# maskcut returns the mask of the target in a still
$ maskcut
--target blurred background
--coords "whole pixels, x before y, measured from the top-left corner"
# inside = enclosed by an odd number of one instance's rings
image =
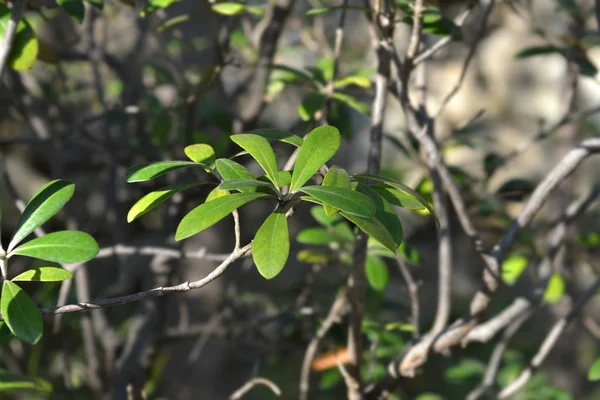
[[[325,88],[335,77],[337,94],[328,104],[327,123],[338,127],[344,137],[341,149],[331,162],[355,173],[366,171],[371,107],[377,66],[376,35],[361,1],[347,1],[341,50],[336,56],[335,40],[344,1],[247,1],[236,11],[214,8],[210,1],[177,1],[89,0],[81,24],[52,2],[32,3],[25,16],[38,38],[39,50],[35,67],[26,71],[7,70],[0,84],[0,145],[3,160],[2,203],[2,239],[6,244],[19,219],[18,201],[27,201],[49,179],[66,179],[76,183],[76,194],[59,215],[44,226],[45,230],[78,229],[89,233],[101,244],[101,256],[78,269],[71,284],[23,285],[41,307],[122,295],[206,277],[233,248],[233,218],[227,218],[210,229],[180,243],[174,241],[175,228],[183,215],[203,201],[210,190],[200,186],[174,196],[172,200],[130,224],[125,220],[129,208],[146,193],[169,184],[210,179],[205,174],[188,170],[141,184],[126,184],[124,171],[137,163],[184,158],[185,145],[208,142],[222,158],[240,152],[228,136],[258,128],[278,128],[303,136],[319,124]],[[35,347],[5,337],[0,348],[0,366],[8,371],[44,378],[55,388],[49,399],[120,398],[132,384],[149,399],[224,399],[254,376],[266,377],[278,385],[285,399],[297,398],[303,355],[353,266],[310,244],[293,240],[304,229],[318,226],[309,206],[302,206],[290,221],[292,253],[283,274],[267,282],[257,272],[249,256],[237,262],[222,277],[199,290],[91,312],[45,317],[45,336]],[[595,134],[600,121],[599,36],[593,0],[506,0],[493,2],[441,1],[424,36],[423,50],[452,35],[452,40],[418,67],[410,88],[414,103],[423,91],[423,103],[435,120],[435,136],[487,247],[495,244],[533,189],[570,149]],[[528,364],[552,325],[565,314],[600,271],[598,256],[600,212],[593,204],[569,225],[560,260],[553,265],[552,284],[546,287],[544,300],[510,341],[493,385],[507,387]],[[514,399],[597,399],[600,389],[587,379],[588,369],[600,354],[600,302],[594,297],[573,320],[543,365]],[[534,268],[546,254],[549,235],[569,204],[597,184],[599,161],[591,157],[553,193],[536,218],[523,232],[507,257],[504,282],[485,317],[492,318],[518,298],[532,294],[544,272]],[[411,302],[406,283],[394,260],[382,259],[390,272],[382,288],[368,288],[365,321],[366,381],[376,383],[412,339]],[[464,399],[481,381],[499,334],[491,340],[432,357],[415,378],[403,380],[395,399]],[[405,237],[401,254],[418,286],[421,331],[428,330],[434,319],[438,287],[436,224],[426,211],[398,209]],[[382,174],[397,178],[431,200],[433,185],[420,148],[409,134],[400,104],[391,89],[385,116]],[[453,259],[451,321],[463,315],[481,282],[482,264],[451,210],[450,221]],[[310,399],[345,399],[346,389],[335,361],[326,368],[314,367],[310,375]],[[254,204],[240,208],[242,243],[248,243],[271,210]],[[317,361],[346,346],[346,316],[320,342]],[[400,55],[405,54],[412,27],[401,10],[410,2],[399,0],[394,43]],[[293,147],[274,144],[281,167],[290,156]],[[257,386],[246,398],[276,398],[268,388]],[[260,167],[243,157],[244,165],[258,176]],[[14,274],[28,266],[13,263]],[[154,248],[178,252],[145,251]]]

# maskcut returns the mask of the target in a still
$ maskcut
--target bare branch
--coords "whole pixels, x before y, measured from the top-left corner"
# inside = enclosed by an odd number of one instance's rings
[[[277,397],[281,396],[281,391],[277,385],[271,381],[265,378],[257,377],[250,380],[232,394],[229,398],[231,400],[239,400],[249,391],[255,386],[260,384],[265,386],[269,388]]]

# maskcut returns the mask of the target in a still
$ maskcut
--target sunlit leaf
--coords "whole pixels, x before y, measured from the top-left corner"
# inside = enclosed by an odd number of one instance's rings
[[[336,238],[334,234],[326,229],[318,227],[310,227],[312,228],[307,228],[299,232],[295,239],[300,243],[315,245],[326,245],[331,242],[335,241]]]
[[[177,193],[192,187],[199,185],[203,183],[190,183],[186,184],[183,184],[168,186],[153,192],[148,193],[137,201],[130,209],[127,216],[127,220],[129,223],[150,211],[170,198]]]
[[[218,187],[216,187],[208,194],[206,199],[205,202],[206,203],[212,200],[229,195],[229,192]]]
[[[370,199],[365,195],[352,190],[338,187],[318,186],[309,186],[301,188],[301,191],[318,200],[324,204],[328,205],[346,213],[364,217],[370,217],[374,215],[375,211],[375,207]]]
[[[309,264],[326,264],[333,260],[332,254],[325,252],[312,249],[306,249],[301,251],[297,255],[297,260],[304,263]]]
[[[350,178],[348,174],[345,170],[341,168],[336,166],[332,166],[328,171],[323,179],[322,186],[333,186],[351,189],[351,183]],[[327,215],[330,216],[334,215],[338,211],[337,209],[327,205],[324,206]]]
[[[255,190],[256,188],[261,187],[272,188],[272,184],[253,179],[237,179],[225,181],[218,186],[223,190],[231,191],[232,190],[238,190],[242,192],[246,189],[250,188]]]
[[[290,246],[289,234],[287,220],[284,212],[279,210],[272,213],[265,221],[256,233],[253,243],[252,250],[252,256],[259,272],[265,279],[271,279],[278,275],[285,265],[289,256]]]
[[[184,148],[184,152],[189,159],[196,163],[200,163],[206,165],[210,165],[215,162],[215,152],[212,146],[205,144],[194,144],[188,146]]]
[[[502,265],[501,272],[502,270],[502,279],[506,284],[511,285],[515,283],[528,264],[527,258],[522,255],[516,254],[512,254],[505,259]]]
[[[387,285],[389,281],[389,273],[388,268],[386,264],[381,258],[374,256],[368,255],[366,259],[365,268],[365,273],[370,286],[375,290],[380,291],[384,290]]]
[[[177,2],[181,0],[148,0],[145,8],[141,11],[140,16],[145,17],[161,9],[164,9]]]
[[[408,209],[419,210],[424,209],[422,202],[412,195],[403,191],[398,190],[391,186],[384,185],[380,186],[372,186],[371,188],[392,205]]]
[[[161,162],[156,162],[141,164],[129,168],[126,174],[127,182],[131,183],[151,180],[170,172],[184,168],[195,167],[199,166],[205,168],[209,166],[202,164],[189,161],[159,161]]]
[[[42,267],[37,267],[27,270],[13,278],[11,281],[38,281],[49,282],[62,281],[67,280],[72,278],[73,276],[71,272],[63,268],[51,266],[46,266]]]
[[[588,380],[591,381],[596,381],[600,380],[600,358],[598,358],[592,365],[589,370],[588,373]]]
[[[5,280],[2,287],[2,292],[0,300],[0,307],[4,320],[10,329],[12,333],[20,339],[32,344],[36,344],[42,336],[43,329],[43,325],[40,312],[34,302],[25,291],[24,291],[16,284],[10,281]]]
[[[245,150],[256,160],[266,173],[269,178],[274,185],[279,188],[277,163],[274,152],[269,143],[266,139],[260,136],[251,134],[237,134],[231,136],[231,140],[235,142],[239,146]]]
[[[351,75],[353,76],[348,76],[335,81],[334,86],[337,89],[344,88],[352,85],[357,86],[363,88],[370,88],[371,82],[369,78],[363,76]]]
[[[52,393],[53,389],[51,383],[41,378],[16,374],[0,370],[0,392],[6,392],[14,395],[20,391],[34,391],[46,394]]]
[[[84,232],[76,231],[58,231],[34,239],[21,245],[12,251],[8,253],[8,256],[17,255],[26,256],[59,263],[68,263],[85,262],[95,257],[99,251],[98,245],[92,236]]]
[[[545,301],[551,304],[555,304],[560,301],[565,291],[565,282],[563,277],[558,273],[554,273],[551,277],[548,283],[544,296]]]
[[[38,41],[34,31],[29,23],[26,19],[22,18],[17,27],[12,46],[7,62],[12,69],[19,70],[27,70],[32,68],[37,57],[38,51]],[[11,18],[11,10],[0,3],[0,38],[4,38],[7,27]]]
[[[375,207],[375,211],[374,218],[376,219],[387,229],[395,244],[394,250],[402,243],[403,237],[403,229],[398,216],[392,205],[388,202],[376,192],[372,190],[369,186],[359,183],[357,187],[357,191],[364,194],[370,198]]]
[[[353,97],[349,95],[337,92],[331,96],[336,100],[354,109],[360,113],[370,117],[371,111],[370,106],[366,104],[361,102]]]
[[[246,7],[244,4],[229,2],[222,3],[212,4],[212,9],[217,13],[229,16],[242,14],[246,12]]]
[[[348,214],[340,211],[341,215],[353,223],[370,236],[392,251],[396,251],[397,246],[394,239],[384,225],[376,219],[371,217],[361,217],[356,215]]]
[[[294,145],[294,146],[298,147],[302,146],[303,142],[302,138],[294,134],[288,132],[275,129],[257,129],[249,132],[248,133],[260,136],[266,139],[271,140],[275,140]]]

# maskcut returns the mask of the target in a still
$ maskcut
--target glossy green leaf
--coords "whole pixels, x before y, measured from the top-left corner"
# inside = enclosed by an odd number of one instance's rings
[[[316,113],[321,110],[325,107],[326,99],[324,95],[318,92],[316,93],[312,93],[305,98],[299,106],[298,113],[301,119],[306,122],[310,121],[314,119]]]
[[[334,156],[340,145],[340,135],[338,130],[334,127],[325,125],[316,128],[309,133],[300,149],[294,166],[290,188],[290,192],[294,192],[304,185],[321,167]]]
[[[213,225],[241,206],[259,198],[267,196],[266,194],[260,193],[236,193],[220,197],[200,205],[192,210],[181,220],[176,231],[175,239],[178,241],[187,238],[200,232]]]
[[[335,208],[346,213],[366,217],[370,217],[374,215],[375,211],[375,207],[369,198],[365,195],[352,190],[338,187],[316,186],[301,187],[301,191],[318,200],[324,204]]]
[[[242,14],[246,12],[246,6],[242,4],[238,3],[228,2],[219,3],[212,5],[212,8],[216,13],[229,16]]]
[[[32,344],[36,344],[42,336],[43,330],[43,325],[40,312],[34,302],[25,291],[24,291],[16,284],[7,280],[3,282],[1,299],[0,300],[0,308],[5,321],[13,334],[22,340]]]
[[[84,18],[85,11],[85,7],[82,0],[57,0],[57,2],[74,20],[80,24],[83,22]]]
[[[206,165],[210,165],[214,163],[216,158],[215,153],[213,147],[207,144],[194,144],[188,146],[184,148],[184,152],[189,159],[196,163],[200,163]]]
[[[296,239],[299,243],[315,245],[326,245],[336,240],[334,234],[326,229],[318,227],[314,227],[312,228],[307,228],[298,233]]]
[[[84,232],[76,231],[58,231],[34,239],[21,245],[8,254],[9,257],[16,255],[26,256],[41,259],[47,261],[62,263],[68,263],[85,262],[95,257],[99,251],[98,245],[92,236]]]
[[[215,199],[229,195],[229,192],[218,187],[216,187],[210,192],[209,193],[206,198],[205,203]]]
[[[187,183],[189,184],[184,184],[168,186],[153,192],[148,193],[137,201],[130,209],[127,216],[127,220],[129,223],[150,211],[177,193],[192,187],[199,185],[203,183]]]
[[[512,254],[503,261],[501,269],[501,273],[503,281],[507,284],[510,285],[514,284],[520,276],[526,267],[528,263],[527,258],[522,255],[516,254]]]
[[[415,210],[421,210],[425,208],[421,202],[416,198],[410,194],[399,190],[393,187],[385,185],[386,186],[372,186],[371,188],[375,191],[387,201],[395,206]]]
[[[141,164],[129,168],[126,174],[126,179],[129,183],[145,181],[151,180],[168,173],[179,169],[200,166],[207,169],[206,165],[197,163],[190,161],[159,161],[161,162],[156,162]]]
[[[336,166],[332,166],[326,174],[322,183],[322,186],[332,186],[344,188],[351,189],[351,183],[350,178],[348,174],[345,170],[341,168]],[[330,216],[334,215],[338,211],[336,208],[326,205],[324,207],[327,215]]]
[[[336,92],[331,96],[336,100],[352,108],[362,114],[368,116],[371,114],[371,109],[369,105],[363,103],[351,96],[346,94]]]
[[[397,247],[394,239],[384,225],[376,219],[371,217],[369,218],[345,213],[340,211],[340,214],[353,223],[370,236],[392,251],[396,251]]]
[[[551,304],[555,304],[560,301],[565,291],[565,282],[562,276],[558,273],[554,273],[551,277],[548,283],[544,296],[545,301]]]
[[[357,191],[364,194],[370,198],[375,207],[375,213],[374,218],[376,219],[387,229],[395,244],[395,250],[402,243],[403,237],[403,229],[398,216],[392,205],[383,198],[376,192],[366,185],[358,183]]]
[[[596,381],[600,380],[600,358],[598,358],[592,365],[589,370],[588,373],[588,380],[591,381]]]
[[[38,377],[20,375],[0,370],[0,392],[6,392],[9,394],[15,395],[20,391],[34,391],[46,394],[52,393],[53,389],[51,383]]]
[[[71,272],[63,268],[51,266],[45,266],[41,267],[36,267],[23,272],[15,277],[10,281],[38,281],[49,282],[62,281],[67,280],[72,278],[73,276]]]
[[[273,150],[267,140],[261,136],[250,134],[237,134],[231,136],[231,140],[233,141],[250,154],[259,164],[263,169],[273,184],[279,189],[277,162]]]
[[[437,223],[439,223],[436,216],[434,211],[430,204],[417,192],[396,179],[390,178],[369,174],[359,174],[354,176],[355,178],[363,182],[370,180],[378,182],[382,182],[406,194],[411,196],[425,207],[435,218]]]
[[[389,273],[388,268],[385,262],[379,257],[373,256],[368,255],[366,259],[365,266],[365,270],[366,276],[370,286],[376,291],[380,291],[384,290],[387,285],[389,281]]]
[[[322,225],[328,227],[333,225],[333,224],[341,219],[339,215],[333,215],[331,216],[327,215],[323,206],[313,206],[310,212],[314,219]]]
[[[259,272],[265,279],[271,279],[278,275],[285,265],[289,256],[290,244],[287,219],[283,212],[278,210],[272,213],[265,221],[256,233],[253,243],[252,250],[252,256]]]
[[[303,142],[302,138],[292,133],[275,129],[257,129],[249,132],[248,133],[260,136],[268,140],[275,140],[294,145],[294,146],[298,147],[302,146]]]
[[[221,158],[216,160],[215,164],[218,171],[224,181],[244,179],[247,180],[254,180],[255,178],[250,171],[240,164],[234,161],[227,159]],[[241,191],[247,193],[255,192],[257,188],[246,188]]]
[[[254,192],[256,188],[261,187],[272,188],[272,184],[264,182],[254,179],[237,179],[225,181],[218,186],[223,190],[231,191],[232,190],[238,190],[242,192],[246,189],[253,189]]]
[[[288,171],[278,171],[278,178],[280,186],[281,187],[283,187],[289,185],[291,181],[291,173]],[[266,175],[264,175],[259,177],[256,179],[262,182],[270,182],[270,181]]]
[[[334,87],[338,89],[340,88],[344,88],[351,85],[357,86],[363,88],[370,88],[371,82],[369,78],[363,76],[353,75],[354,76],[349,76],[342,78],[338,80],[334,83]]]
[[[39,44],[34,31],[29,23],[26,19],[22,18],[17,27],[16,33],[14,37],[12,47],[7,62],[12,69],[19,70],[27,70],[32,68],[38,55]],[[4,5],[0,3],[0,38],[4,38],[6,29],[11,17],[11,10]]]
[[[74,193],[74,184],[63,180],[55,180],[48,183],[38,190],[38,191],[29,202],[23,212],[19,221],[15,232],[8,246],[7,252],[9,252],[24,239],[37,228],[43,224],[54,215],[67,203]]]

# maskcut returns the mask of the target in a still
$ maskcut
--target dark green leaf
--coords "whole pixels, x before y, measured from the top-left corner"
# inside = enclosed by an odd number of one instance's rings
[[[315,206],[311,208],[311,214],[316,221],[322,225],[327,227],[332,226],[336,222],[340,220],[339,215],[328,216],[325,211],[323,206]]]
[[[151,180],[168,173],[179,169],[191,167],[196,167],[200,166],[207,169],[206,165],[197,163],[190,161],[161,161],[150,163],[140,164],[129,168],[126,174],[126,179],[129,183],[145,181]]]
[[[351,189],[351,185],[350,178],[348,174],[345,170],[341,168],[336,166],[332,166],[326,174],[322,183],[322,186],[331,186],[340,187],[348,189]],[[324,208],[327,215],[330,216],[334,215],[338,210],[325,204]]]
[[[74,20],[80,24],[83,22],[85,11],[85,7],[82,0],[57,0],[57,2]]]
[[[253,259],[260,274],[267,279],[271,279],[278,275],[285,265],[289,256],[290,244],[287,220],[285,213],[279,210],[272,213],[264,222],[257,232],[253,242],[252,251]]]
[[[13,334],[22,340],[32,344],[36,344],[42,336],[43,329],[43,325],[40,312],[36,305],[26,292],[21,289],[18,285],[7,280],[3,282],[2,293],[0,301],[0,308],[5,321]]]
[[[404,242],[400,245],[399,250],[400,254],[403,259],[407,262],[416,265],[420,263],[421,261],[421,256],[419,252],[414,248],[410,246],[406,245],[406,242]]]
[[[548,45],[550,46],[536,46],[527,48],[520,51],[514,57],[520,59],[534,56],[552,54],[563,54],[563,49],[558,48],[554,46]]]
[[[15,232],[8,246],[7,252],[9,252],[32,232],[53,216],[67,203],[74,193],[74,184],[63,180],[55,180],[48,183],[38,190],[38,191],[29,202],[23,212],[19,221]]]
[[[488,178],[493,175],[496,170],[504,163],[504,159],[496,153],[488,153],[484,159],[484,170]]]
[[[127,220],[129,223],[150,211],[177,193],[192,187],[199,185],[203,183],[189,183],[187,184],[183,184],[168,186],[156,191],[150,192],[138,200],[130,209],[127,216]]]
[[[161,9],[164,9],[168,7],[174,3],[180,1],[178,0],[148,0],[147,4],[144,9],[140,13],[142,17],[145,17]]]
[[[87,3],[90,4],[100,10],[103,10],[104,4],[104,0],[83,0]]]
[[[316,92],[318,93],[312,93],[303,100],[298,109],[298,113],[300,117],[303,121],[310,121],[314,119],[316,113],[324,108],[326,99],[323,94]]]
[[[199,206],[190,211],[181,221],[177,229],[175,239],[179,241],[196,234],[206,229],[219,221],[241,206],[259,198],[267,196],[266,194],[258,193],[236,193],[214,199]]]
[[[11,280],[12,282],[19,281],[38,281],[49,282],[62,281],[67,280],[72,278],[73,276],[71,272],[63,268],[51,266],[45,266],[43,267],[36,267],[23,272]]]
[[[302,138],[294,134],[287,132],[275,129],[259,129],[248,132],[251,134],[257,135],[269,140],[277,140],[286,143],[291,144],[297,147],[302,146],[303,142]]]
[[[269,178],[274,185],[279,189],[277,162],[273,150],[267,140],[261,136],[250,134],[238,134],[230,136],[232,141],[233,141],[246,151],[256,160],[266,173]]]
[[[498,189],[496,193],[504,199],[510,201],[521,201],[527,196],[532,193],[535,188],[535,185],[528,181],[521,179],[511,179],[505,183]]]
[[[358,183],[357,191],[364,194],[370,198],[375,207],[375,213],[374,218],[378,220],[388,231],[395,244],[394,248],[389,250],[395,251],[402,242],[403,238],[403,229],[397,214],[392,205],[388,202],[376,192],[366,185]]]
[[[0,392],[6,392],[13,395],[20,391],[35,391],[47,394],[52,393],[53,389],[51,383],[38,377],[19,375],[0,370]]]
[[[13,69],[18,70],[27,70],[32,68],[38,55],[38,41],[34,31],[26,19],[22,18],[17,27],[16,33],[13,40],[10,54],[7,61],[8,65]],[[6,28],[11,17],[11,10],[0,3],[0,38],[4,38],[5,34]]]
[[[586,54],[581,54],[580,56],[576,57],[576,61],[579,66],[579,73],[582,75],[593,78],[598,74],[598,70],[596,66],[589,59]]]
[[[592,365],[589,370],[588,373],[588,380],[591,381],[596,381],[600,380],[600,358],[598,358]]]
[[[307,228],[298,233],[296,239],[299,243],[317,245],[326,245],[337,240],[334,234],[326,229],[317,227],[315,228]]]
[[[458,382],[463,381],[467,379],[477,379],[481,378],[484,374],[486,369],[485,364],[479,361],[473,360],[463,360],[458,364],[451,367],[447,369],[445,375],[448,380],[454,382]]]
[[[256,188],[261,187],[272,188],[272,184],[253,179],[237,179],[225,181],[218,186],[223,190],[231,191],[232,190],[239,190],[240,192],[244,192],[244,189],[252,188],[254,192]]]
[[[337,187],[315,186],[302,187],[301,191],[325,204],[345,212],[346,213],[365,217],[369,217],[373,216],[375,212],[375,208],[369,197],[352,190]]]
[[[184,151],[189,159],[196,163],[200,163],[206,165],[212,165],[215,161],[215,152],[211,145],[205,144],[193,144],[185,147]]]
[[[396,251],[397,246],[394,239],[389,232],[386,227],[381,224],[377,219],[371,217],[367,218],[341,212],[340,212],[344,217],[352,222],[370,236],[392,251]]]
[[[294,166],[290,188],[290,192],[295,192],[311,178],[326,162],[330,160],[337,151],[340,145],[340,135],[338,130],[334,127],[325,125],[316,128],[309,133],[300,149]]]
[[[42,236],[25,243],[18,247],[8,254],[8,256],[17,255],[26,256],[59,263],[66,263],[85,262],[95,257],[99,251],[98,245],[92,236],[84,232],[76,231],[59,231]]]
[[[372,186],[371,188],[392,205],[408,209],[420,210],[425,208],[422,203],[415,197],[405,192],[398,190],[394,187],[385,185],[386,186]]]
[[[369,255],[366,259],[365,267],[365,271],[367,279],[371,287],[375,290],[380,291],[384,290],[387,285],[389,281],[389,274],[388,267],[382,259],[378,257]]]

